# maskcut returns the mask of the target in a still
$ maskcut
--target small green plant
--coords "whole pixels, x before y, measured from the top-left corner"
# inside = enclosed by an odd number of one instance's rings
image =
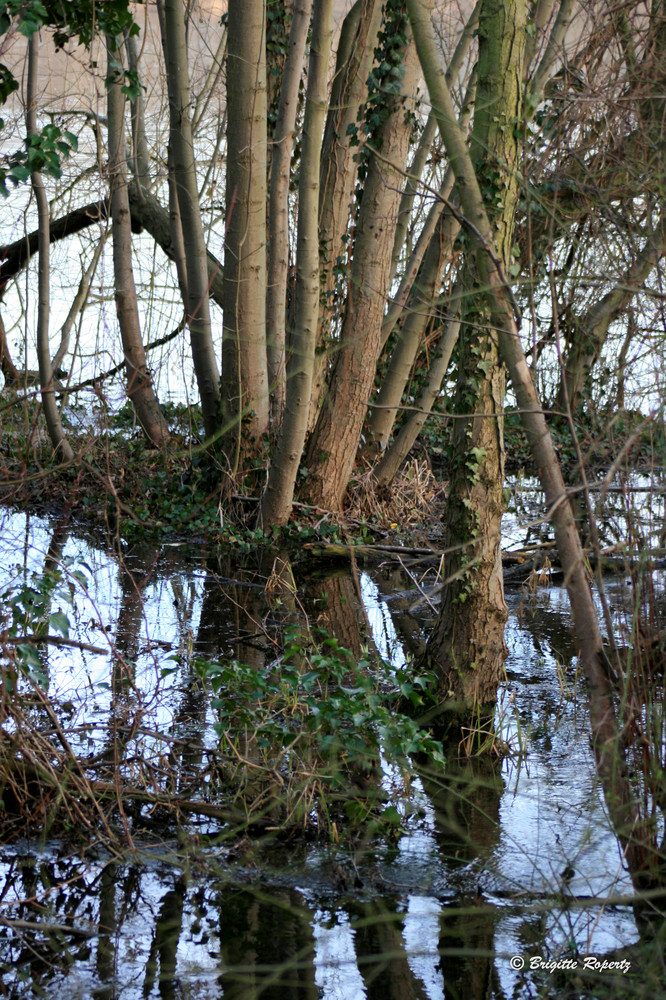
[[[70,605],[73,600],[73,580],[85,583],[85,576],[80,568],[69,569],[66,583],[61,569],[53,568],[33,573],[18,587],[9,587],[0,594],[0,619],[3,631],[13,640],[19,640],[12,644],[16,664],[19,670],[44,689],[48,684],[48,678],[35,640],[54,631],[67,639],[69,632],[69,619],[60,607],[53,611],[54,600]],[[12,685],[11,675],[5,675],[4,684]]]
[[[347,824],[357,827],[371,819],[374,830],[381,831],[384,812],[389,826],[395,827],[395,818],[386,804],[381,782],[380,758],[397,763],[412,754],[424,754],[437,765],[446,763],[441,744],[398,707],[407,702],[419,710],[428,702],[432,678],[395,669],[385,662],[356,657],[322,630],[308,630],[305,640],[302,630],[287,634],[282,658],[263,670],[232,660],[195,663],[199,676],[210,684],[213,694],[212,707],[219,713],[215,727],[230,763],[235,760],[254,772],[255,780],[245,783],[243,792],[266,800],[266,788],[257,786],[258,771],[274,782],[275,792],[291,805],[282,819],[291,825],[296,818],[307,826],[325,825],[336,840],[338,810]],[[238,769],[233,772],[238,789]]]

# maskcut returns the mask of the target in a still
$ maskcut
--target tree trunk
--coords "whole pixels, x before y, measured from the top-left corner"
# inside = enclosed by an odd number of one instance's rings
[[[339,42],[334,79],[322,146],[320,185],[319,227],[321,299],[314,373],[308,427],[311,432],[316,422],[324,392],[330,358],[331,325],[335,318],[334,292],[336,283],[335,268],[339,258],[348,256],[345,241],[348,229],[350,208],[357,171],[356,156],[357,148],[352,145],[350,131],[356,124],[362,102],[367,94],[367,80],[372,64],[375,44],[380,24],[382,8],[381,0],[357,0],[344,20]]]
[[[459,308],[459,287],[457,287],[448,305],[449,317],[443,327],[441,335],[432,349],[433,359],[430,366],[426,383],[411,412],[373,470],[373,479],[379,488],[389,486],[413,446],[431,411],[440,391],[460,329]]]
[[[286,410],[260,509],[259,523],[264,527],[286,524],[291,513],[294,489],[306,435],[314,363],[320,288],[319,273],[318,217],[321,138],[326,109],[328,60],[331,46],[333,15],[333,0],[315,0],[300,170],[294,330],[290,339],[290,355],[288,367]]]
[[[271,426],[276,434],[279,430],[284,411],[286,396],[286,367],[285,344],[287,284],[289,265],[289,190],[291,175],[291,160],[294,144],[299,89],[313,0],[295,0],[288,45],[288,56],[281,86],[271,161],[268,233],[268,265],[266,298],[268,375],[271,394]],[[319,170],[319,149],[317,155],[317,170]]]
[[[265,40],[266,30],[265,0],[230,0],[228,17],[227,122],[226,228],[224,275],[225,290],[222,389],[226,450],[232,477],[242,470],[245,455],[258,448],[269,424],[269,408],[266,339],[266,162],[267,128]]]
[[[492,313],[485,299],[485,250],[477,248],[467,253],[463,267],[462,325],[459,340],[459,377],[453,406],[455,414],[449,469],[450,485],[445,531],[444,586],[441,611],[428,645],[428,654],[439,670],[444,696],[466,714],[495,702],[507,651],[503,636],[507,613],[504,597],[500,543],[504,477],[503,414],[506,378],[500,358]],[[495,251],[505,270],[510,262],[514,219],[519,197],[517,131],[515,123],[521,119],[521,92],[527,11],[526,0],[506,4],[503,0],[482,0],[478,27],[479,47],[475,114],[470,153],[484,194],[485,209],[492,225]]]
[[[427,326],[439,297],[444,265],[452,260],[454,242],[461,226],[458,221],[450,212],[439,216],[439,223],[428,247],[418,279],[414,284],[408,307],[403,320],[396,333],[396,340],[373,407],[368,418],[364,456],[370,458],[383,453],[387,446],[413,365],[423,341]]]
[[[414,201],[427,160],[432,153],[433,142],[437,131],[437,124],[435,116],[431,110],[425,125],[417,148],[410,165],[399,209],[392,255],[391,284],[393,284],[405,239]],[[480,0],[478,1],[462,31],[446,73],[447,83],[450,87],[454,85],[469,51],[477,28]],[[473,98],[468,90],[463,107],[471,106]],[[416,269],[411,272],[410,285],[416,274]],[[390,325],[389,330],[393,328],[396,316]],[[443,197],[448,197],[449,189]]]
[[[648,239],[647,245],[618,282],[615,288],[608,292],[586,312],[569,333],[569,344],[564,360],[564,369],[558,403],[559,408],[575,412],[583,400],[589,375],[601,355],[611,324],[624,312],[666,252],[666,230],[660,222],[655,232]]]
[[[420,58],[441,134],[457,179],[467,226],[486,258],[478,253],[479,264],[485,264],[488,302],[492,310],[502,355],[507,365],[538,474],[546,496],[572,609],[581,662],[589,685],[590,713],[596,763],[612,822],[625,851],[629,869],[637,886],[650,880],[644,861],[650,856],[651,833],[648,824],[641,822],[628,776],[624,750],[614,711],[612,686],[602,659],[602,641],[596,612],[586,572],[583,552],[553,442],[523,352],[507,281],[493,251],[493,231],[483,206],[483,200],[471,157],[465,146],[464,137],[455,124],[455,112],[441,69],[428,9],[423,0],[406,0]]]
[[[126,165],[124,115],[125,98],[122,92],[122,79],[113,68],[113,63],[118,61],[119,53],[115,40],[107,36],[108,67],[109,80],[107,84],[109,167],[115,295],[116,307],[125,360],[127,383],[126,391],[148,440],[158,448],[169,440],[169,432],[153,390],[152,380],[147,367],[139,320],[136,292],[132,268],[132,241]]]
[[[305,488],[307,499],[327,509],[339,510],[354,466],[368,399],[371,394],[381,342],[382,320],[390,275],[394,224],[401,197],[400,178],[405,166],[412,129],[407,110],[415,92],[417,61],[416,52],[407,27],[399,25],[397,30],[407,38],[403,58],[404,72],[401,98],[393,104],[373,141],[382,152],[378,155],[367,145],[368,163],[356,228],[347,306],[328,393],[309,444],[306,460],[308,475]],[[387,35],[391,36],[394,25],[388,25]]]
[[[212,340],[209,304],[209,286],[206,249],[200,213],[191,123],[187,43],[185,27],[185,6],[181,0],[157,0],[164,26],[164,43],[169,99],[170,135],[169,143],[173,158],[173,174],[176,190],[175,200],[180,215],[186,264],[187,292],[186,312],[190,331],[192,357],[200,396],[205,433],[209,436],[215,434],[219,426],[219,373]],[[176,239],[174,246],[177,255],[178,244]]]
[[[49,436],[57,457],[69,462],[73,461],[74,455],[64,433],[55,397],[53,375],[50,357],[49,334],[50,301],[49,224],[49,206],[41,174],[34,170],[31,174],[31,182],[38,212],[38,238],[39,254],[38,289],[37,350],[42,403]],[[38,74],[39,32],[34,32],[29,39],[26,113],[25,111],[26,131],[28,136],[37,134],[36,117],[36,89]]]

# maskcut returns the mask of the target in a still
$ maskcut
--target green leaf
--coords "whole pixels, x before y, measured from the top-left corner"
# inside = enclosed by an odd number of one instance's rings
[[[50,627],[61,634],[65,638],[69,638],[69,621],[66,615],[60,610],[49,615],[48,622]]]

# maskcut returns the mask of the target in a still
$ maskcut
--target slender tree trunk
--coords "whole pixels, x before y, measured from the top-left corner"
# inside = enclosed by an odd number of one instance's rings
[[[313,0],[295,0],[289,38],[287,60],[281,86],[277,118],[274,132],[270,176],[268,243],[269,247],[266,297],[268,377],[271,393],[271,422],[274,432],[278,431],[282,420],[286,397],[286,365],[285,344],[287,284],[289,265],[289,190],[291,174],[291,160],[294,144],[299,89]]]
[[[333,0],[315,0],[300,171],[294,330],[289,343],[290,355],[287,371],[287,397],[285,414],[260,509],[260,524],[264,527],[286,523],[291,513],[294,489],[306,435],[314,362],[320,289],[318,231],[319,175],[322,130],[326,111],[328,61],[332,38]]]
[[[131,119],[132,153],[131,161],[133,178],[137,185],[138,191],[142,193],[150,188],[150,160],[146,135],[145,120],[144,94],[139,73],[139,55],[136,38],[127,31],[125,35],[125,43],[129,69],[134,73],[139,84],[138,92],[131,105]]]
[[[442,233],[438,229],[442,215],[452,191],[455,179],[453,172],[449,166],[437,192],[437,196],[428,213],[415,245],[406,264],[396,293],[390,300],[382,326],[382,348],[386,343],[406,307],[420,268],[433,241],[442,244]],[[461,128],[467,130],[476,92],[476,70],[471,75],[459,119]],[[447,262],[443,258],[442,267]]]
[[[5,379],[5,385],[19,385],[20,371],[15,367],[8,347],[4,322],[0,315],[0,369]]]
[[[203,421],[206,434],[211,437],[219,428],[219,373],[212,338],[209,304],[209,283],[205,242],[200,213],[190,112],[188,57],[185,23],[185,6],[182,0],[158,0],[165,31],[164,45],[169,97],[170,138],[176,194],[171,207],[177,204],[181,222],[186,266],[187,294],[186,310],[190,333],[193,362],[201,401]],[[177,260],[180,253],[177,239],[173,244]]]
[[[452,260],[454,243],[460,228],[458,220],[450,213],[440,216],[436,231],[430,241],[419,276],[413,287],[408,309],[398,330],[392,352],[367,422],[366,444],[363,455],[369,458],[383,452],[386,448],[415,359],[422,344],[427,326],[439,297],[444,265]]]
[[[124,353],[127,382],[127,393],[140,423],[149,441],[158,448],[169,440],[169,432],[153,390],[152,380],[147,367],[141,332],[132,266],[132,241],[125,150],[124,112],[125,98],[122,92],[122,79],[112,66],[120,58],[115,39],[107,37],[109,80],[107,84],[109,167],[115,294],[116,308]]]
[[[421,177],[428,158],[432,153],[432,148],[437,130],[436,116],[431,111],[425,125],[417,148],[411,162],[398,213],[392,257],[391,285],[396,277],[399,259],[405,240],[408,224]],[[480,0],[478,1],[462,31],[447,71],[446,78],[449,87],[454,86],[469,51],[477,28]],[[469,87],[464,103],[464,108],[470,107],[474,99]],[[416,270],[411,270],[410,286],[416,274]],[[389,333],[395,323],[396,315],[389,327]],[[432,224],[429,212],[428,222]],[[406,294],[402,299],[403,305],[406,298]],[[424,248],[430,238],[428,235]],[[444,197],[448,197],[449,188]]]
[[[666,230],[660,222],[655,232],[650,236],[646,246],[613,289],[607,293],[586,312],[571,331],[570,340],[564,361],[564,368],[558,404],[561,409],[570,408],[574,413],[583,400],[589,374],[601,355],[612,322],[623,313],[666,252]]]
[[[39,247],[37,349],[42,403],[49,436],[57,456],[67,462],[74,460],[73,451],[66,438],[61,422],[54,391],[53,370],[51,365],[49,339],[50,294],[49,229],[49,206],[41,174],[34,170],[30,177],[38,212],[38,243]],[[36,89],[38,74],[39,33],[35,31],[29,39],[27,94],[25,118],[27,135],[36,135]]]
[[[308,476],[305,486],[306,496],[315,503],[328,509],[339,510],[354,465],[381,344],[382,320],[390,275],[394,223],[401,199],[400,177],[405,167],[412,127],[404,104],[413,98],[416,82],[417,59],[413,43],[410,37],[404,49],[403,63],[402,96],[391,109],[375,140],[382,154],[376,156],[368,145],[369,159],[355,234],[348,301],[328,394],[309,443],[306,460]]]
[[[459,333],[460,328],[459,309],[459,286],[452,296],[452,300],[448,307],[450,314],[436,343],[432,349],[433,357],[425,386],[414,404],[414,409],[407,418],[373,470],[373,478],[378,487],[387,487],[392,482],[405,459],[414,445],[418,436],[426,421],[440,392]]]
[[[232,477],[242,469],[244,456],[259,447],[269,424],[269,407],[266,339],[266,164],[267,128],[265,38],[266,34],[266,0],[230,0],[228,20],[227,108],[228,124],[226,195],[227,217],[224,277],[225,293],[222,385],[226,448]]]

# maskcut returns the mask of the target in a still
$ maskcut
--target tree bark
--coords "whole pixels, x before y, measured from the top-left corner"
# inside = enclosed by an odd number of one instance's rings
[[[261,501],[259,523],[264,527],[286,524],[291,513],[295,483],[305,441],[313,374],[320,290],[318,230],[319,178],[322,130],[326,111],[328,61],[332,38],[333,0],[315,0],[300,171],[294,329],[290,339],[290,354],[287,370],[287,394],[285,414],[269,474],[267,486]]]
[[[523,352],[506,278],[498,264],[493,250],[492,229],[483,207],[483,201],[472,161],[456,123],[454,108],[439,65],[437,49],[427,6],[422,0],[406,0],[421,62],[441,133],[457,178],[467,228],[486,253],[487,297],[495,319],[501,352],[508,368],[539,477],[546,496],[573,614],[581,661],[589,686],[591,722],[596,763],[612,822],[626,853],[628,866],[637,885],[643,885],[651,878],[645,870],[645,859],[650,843],[650,832],[638,813],[627,771],[625,756],[614,710],[612,687],[602,659],[602,643],[598,620],[585,568],[583,552],[553,442]]]
[[[443,693],[465,716],[495,702],[507,651],[503,636],[507,613],[504,599],[500,541],[504,475],[503,411],[506,381],[490,307],[484,301],[486,287],[484,249],[477,246],[467,252],[463,269],[463,301],[458,363],[459,373],[453,408],[457,416],[453,429],[449,470],[450,486],[445,529],[444,587],[440,614],[428,645],[428,654],[440,673]],[[510,263],[514,220],[519,198],[517,124],[520,119],[527,16],[526,0],[506,4],[503,0],[482,0],[478,32],[477,92],[470,154],[484,197],[483,207],[492,226],[494,251],[506,270]]]
[[[271,424],[275,433],[279,431],[284,411],[286,396],[286,317],[287,283],[289,267],[289,190],[291,174],[291,159],[294,146],[299,88],[312,8],[312,0],[295,0],[288,45],[288,55],[281,86],[271,159],[269,200],[267,292],[266,296],[268,377],[271,394]],[[319,171],[319,150],[316,164]]]
[[[401,325],[397,330],[395,343],[375,400],[376,407],[371,409],[368,418],[364,456],[370,458],[382,453],[386,448],[415,359],[422,344],[427,326],[439,297],[443,268],[452,259],[454,243],[460,228],[458,220],[450,213],[439,216],[439,220],[426,252],[418,279],[414,284],[408,307]]]
[[[308,471],[305,492],[309,500],[330,510],[339,510],[354,466],[368,399],[372,389],[381,342],[382,320],[390,275],[394,223],[401,199],[400,177],[404,171],[412,128],[407,110],[415,92],[417,60],[414,45],[406,27],[406,41],[403,59],[404,71],[401,96],[391,109],[374,140],[382,154],[376,155],[367,147],[369,159],[356,228],[347,305],[328,394],[309,443],[306,460]]]
[[[110,206],[112,225],[113,259],[116,309],[123,347],[127,382],[126,391],[148,440],[158,448],[169,441],[169,432],[153,390],[152,379],[148,370],[141,333],[132,264],[132,240],[125,152],[124,103],[121,78],[112,66],[120,58],[115,39],[107,36],[108,68],[109,80],[107,84]]]
[[[158,0],[165,28],[164,44],[169,97],[170,145],[173,155],[173,172],[176,190],[175,200],[180,214],[186,263],[187,291],[186,309],[190,332],[192,356],[200,396],[205,433],[209,436],[215,434],[219,426],[219,373],[213,345],[209,305],[209,285],[206,249],[199,204],[191,123],[187,43],[185,27],[185,10],[182,0]],[[177,240],[173,246],[177,252]]]
[[[242,470],[245,455],[259,448],[269,423],[269,408],[266,339],[266,171],[267,125],[265,42],[266,28],[265,0],[230,0],[228,18],[227,125],[226,230],[224,272],[225,294],[222,381],[223,413],[227,456],[232,477]]]
[[[399,208],[392,255],[391,284],[393,284],[397,270],[400,256],[405,240],[409,220],[421,177],[428,158],[432,153],[432,148],[437,130],[436,118],[431,111],[424,127],[419,144],[412,159]],[[477,28],[480,4],[478,0],[462,31],[446,73],[447,84],[451,87],[456,81],[472,43]],[[471,106],[473,98],[468,90],[463,107]],[[412,270],[410,285],[416,274],[416,270]],[[390,325],[389,330],[393,328],[396,316]],[[448,197],[448,193],[443,196]]]
[[[582,318],[578,320],[569,335],[569,343],[564,360],[564,367],[558,405],[560,409],[570,409],[572,413],[576,411],[583,400],[589,375],[601,354],[611,325],[627,308],[666,252],[666,230],[660,222],[655,232],[648,239],[647,244],[613,289],[592,305]]]
[[[50,302],[49,221],[49,206],[41,174],[34,170],[31,174],[31,182],[38,213],[38,243],[39,253],[38,286],[37,349],[42,404],[47,428],[56,456],[67,462],[73,461],[74,455],[65,435],[54,393],[54,379],[50,356],[49,335]],[[31,35],[28,45],[28,64],[27,95],[25,116],[27,136],[37,134],[36,115],[36,91],[38,72],[39,33],[35,32]]]
[[[336,281],[335,268],[338,258],[347,256],[346,239],[357,169],[355,156],[357,148],[352,145],[350,130],[356,124],[362,102],[367,95],[367,80],[372,64],[375,44],[380,24],[382,8],[381,0],[357,0],[344,20],[339,42],[332,90],[322,146],[319,219],[321,302],[317,338],[317,348],[308,426],[310,432],[314,427],[322,401],[330,360],[331,326],[335,319],[336,307],[334,296]]]
[[[443,327],[441,335],[432,349],[434,357],[429,369],[427,381],[421,393],[414,404],[414,410],[404,422],[398,433],[386,449],[372,472],[373,478],[378,487],[386,487],[390,485],[413,446],[429,415],[440,392],[459,333],[460,328],[459,309],[459,286],[452,296],[452,300],[448,307],[450,315]]]

